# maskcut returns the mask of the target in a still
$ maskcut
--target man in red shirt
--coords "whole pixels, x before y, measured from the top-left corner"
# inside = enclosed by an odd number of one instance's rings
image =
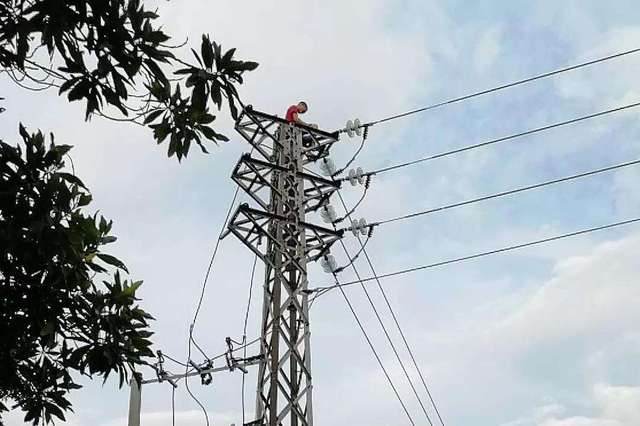
[[[286,120],[290,123],[303,125],[311,127],[317,127],[317,125],[311,124],[305,122],[301,119],[299,117],[300,114],[304,114],[308,109],[306,102],[301,101],[296,105],[292,105],[287,109],[286,116]]]

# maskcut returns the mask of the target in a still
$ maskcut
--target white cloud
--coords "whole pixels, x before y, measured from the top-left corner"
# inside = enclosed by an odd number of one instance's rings
[[[476,71],[482,74],[492,67],[501,52],[501,45],[503,32],[501,28],[495,27],[483,31],[478,40],[473,55],[473,65]]]
[[[496,425],[532,411],[531,417],[510,423],[517,426],[586,425],[625,426],[636,414],[625,401],[636,401],[619,386],[592,384],[609,382],[611,366],[633,366],[628,355],[640,352],[640,339],[635,337],[639,303],[637,287],[639,240],[637,236],[590,248],[599,240],[586,238],[537,248],[495,260],[468,264],[384,282],[448,424]],[[443,2],[421,1],[398,4],[390,1],[246,2],[223,0],[212,6],[208,1],[158,2],[162,18],[178,40],[187,35],[196,47],[199,32],[208,32],[226,46],[238,46],[240,56],[260,61],[262,66],[248,77],[242,92],[256,107],[282,115],[287,105],[305,97],[311,105],[310,118],[330,128],[356,116],[366,120],[427,103],[433,90],[444,96],[459,95],[462,90],[509,80],[506,75],[488,73],[499,56],[502,67],[521,69],[520,60],[504,44],[504,23],[492,22],[480,31]],[[159,319],[154,325],[158,345],[168,353],[183,357],[185,334],[212,246],[233,188],[227,172],[247,146],[238,136],[206,158],[195,152],[181,166],[164,157],[165,146],[156,148],[146,130],[98,120],[82,125],[80,108],[50,94],[35,95],[12,89],[0,129],[7,139],[15,140],[17,120],[55,132],[58,141],[75,144],[76,168],[92,189],[103,214],[115,219],[119,253],[137,277],[144,277],[143,304]],[[317,424],[397,424],[402,413],[353,321],[336,294],[320,301],[313,310],[315,401]],[[544,168],[548,162],[532,163],[531,157],[558,155],[558,163],[570,163],[585,141],[571,142],[568,131],[548,146],[507,157],[480,151],[445,164],[430,164],[414,174],[378,176],[359,215],[379,219],[507,188],[518,179],[534,183],[533,166]],[[369,247],[380,272],[500,246],[503,241],[526,241],[565,231],[541,213],[542,203],[531,211],[515,210],[497,221],[493,203],[420,222],[377,230]],[[399,121],[373,128],[361,164],[384,164],[446,149],[445,143],[462,145],[479,141],[484,132],[493,136],[507,133],[507,124],[522,130],[528,125],[496,111],[492,100],[472,117],[461,106],[454,115],[432,113],[414,121]],[[223,337],[240,333],[251,259],[242,245],[230,238],[223,243],[196,332],[200,342],[209,352],[225,351]],[[635,82],[635,62],[627,58],[611,62],[612,74],[600,68],[557,80],[562,99],[590,104],[624,102]],[[74,424],[122,425],[127,392],[102,388],[94,382],[73,396],[77,407],[91,407],[93,411],[78,410]],[[239,423],[237,389],[239,375],[218,375],[213,386],[199,391],[219,424]],[[547,28],[550,22],[562,23],[560,32],[571,35],[575,28],[594,20],[591,10],[560,11],[569,8],[546,2],[549,13],[527,24]],[[353,299],[407,401],[412,397],[358,289],[352,289]],[[150,386],[144,391],[144,425],[168,424],[167,388]],[[636,174],[615,176],[615,213],[637,215]],[[587,59],[634,46],[638,30],[610,31],[605,43],[579,56]],[[202,414],[179,388],[177,424],[202,424]],[[553,112],[512,92],[501,99],[516,99],[540,123],[554,121]],[[606,123],[585,127],[588,137],[606,135],[610,128]],[[354,140],[336,147],[337,163],[355,149]],[[587,211],[567,202],[558,206],[580,217]],[[575,410],[567,401],[594,405],[590,412]],[[260,309],[256,309],[250,320],[256,334]],[[480,82],[468,69],[486,72]],[[314,274],[313,280],[324,285],[328,277]],[[261,292],[254,292],[254,307],[261,304]],[[222,119],[231,136],[230,120]],[[523,263],[538,262],[525,270]]]
[[[540,407],[533,416],[508,423],[502,426],[634,426],[640,423],[640,387],[620,386],[598,383],[591,390],[591,399],[590,404],[595,412],[594,416],[580,415],[563,415],[567,408],[554,404],[549,411],[546,406]]]
[[[636,74],[635,70],[640,66],[640,58],[637,52],[607,62],[598,66],[589,67],[581,71],[569,73],[554,80],[558,91],[559,95],[567,99],[572,99],[580,101],[596,101],[609,107],[620,106],[624,104],[638,102],[640,92],[631,88],[635,87]],[[634,49],[640,45],[640,27],[634,26],[629,26],[609,29],[601,35],[593,46],[581,50],[576,62],[588,61]]]
[[[185,411],[175,411],[175,423],[183,426],[201,426],[204,422],[204,413],[200,410],[189,410]],[[143,413],[140,418],[141,425],[148,426],[164,426],[171,423],[172,415],[172,411],[158,411]],[[212,426],[229,426],[233,424],[234,420],[238,418],[238,413],[222,413],[208,412],[209,419]],[[127,426],[127,418],[123,417],[100,424],[100,426]]]

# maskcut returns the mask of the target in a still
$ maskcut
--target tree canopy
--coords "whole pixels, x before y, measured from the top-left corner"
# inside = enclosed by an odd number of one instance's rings
[[[226,102],[233,117],[237,117],[238,94],[236,85],[243,83],[243,72],[254,70],[258,66],[256,62],[236,60],[235,49],[225,50],[207,35],[202,35],[198,51],[191,49],[188,60],[181,56],[184,46],[169,46],[171,38],[157,23],[157,13],[148,9],[138,0],[8,0],[0,4],[0,64],[18,84],[38,90],[54,86],[71,101],[85,101],[87,119],[95,114],[149,126],[158,145],[168,139],[168,155],[181,159],[188,154],[191,144],[195,143],[206,153],[206,140],[216,142],[229,140],[214,129],[212,107],[220,110]],[[112,117],[110,113],[117,113],[120,117]]]
[[[0,141],[0,333],[4,340],[0,348],[0,415],[11,408],[25,411],[25,421],[35,424],[63,419],[72,406],[68,398],[71,391],[79,388],[79,376],[107,378],[114,373],[122,385],[134,370],[152,356],[149,323],[153,318],[137,304],[136,291],[142,283],[125,277],[128,272],[124,263],[104,250],[104,246],[116,240],[111,234],[112,222],[99,215],[87,213],[93,197],[82,181],[65,167],[70,145],[55,145],[52,134],[49,143],[40,131],[31,134],[20,124],[21,143],[13,145]],[[172,46],[171,38],[158,23],[159,15],[137,0],[9,0],[0,2],[0,72],[7,74],[17,85],[34,91],[55,88],[71,102],[84,102],[86,121],[96,115],[148,127],[158,144],[166,143],[168,157],[185,158],[194,143],[207,153],[207,143],[229,140],[214,128],[215,112],[227,108],[236,119],[241,102],[236,88],[243,83],[243,73],[257,69],[258,63],[236,59],[236,49],[225,49],[207,35],[200,37],[196,49],[186,47],[187,42]],[[0,113],[4,111],[6,100],[1,97]]]
[[[0,412],[8,410],[7,403],[26,412],[25,420],[37,425],[43,418],[48,423],[55,417],[64,420],[64,412],[72,407],[66,396],[71,390],[80,388],[74,375],[98,376],[106,380],[111,373],[117,373],[121,386],[137,365],[145,364],[145,357],[152,356],[149,326],[150,315],[136,304],[136,291],[143,282],[124,279],[120,272],[127,272],[125,265],[115,257],[103,251],[104,246],[117,240],[111,233],[112,222],[96,214],[90,215],[85,212],[92,200],[91,194],[79,178],[65,170],[64,159],[71,147],[67,145],[55,145],[52,136],[48,146],[42,133],[30,134],[20,125],[21,144],[14,146],[0,141],[0,325],[3,342],[0,351]]]

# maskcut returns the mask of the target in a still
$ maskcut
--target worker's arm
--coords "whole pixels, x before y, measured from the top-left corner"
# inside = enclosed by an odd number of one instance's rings
[[[294,113],[293,114],[293,118],[295,123],[301,125],[317,128],[317,125],[308,123],[299,118],[299,114],[296,112]]]
[[[294,121],[296,124],[305,125],[309,125],[301,119],[300,120],[299,113],[295,112],[294,111],[293,116]]]

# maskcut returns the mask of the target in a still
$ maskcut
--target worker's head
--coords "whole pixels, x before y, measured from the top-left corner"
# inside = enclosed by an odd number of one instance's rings
[[[305,113],[308,109],[307,103],[305,101],[301,101],[297,104],[298,112],[301,113]]]

